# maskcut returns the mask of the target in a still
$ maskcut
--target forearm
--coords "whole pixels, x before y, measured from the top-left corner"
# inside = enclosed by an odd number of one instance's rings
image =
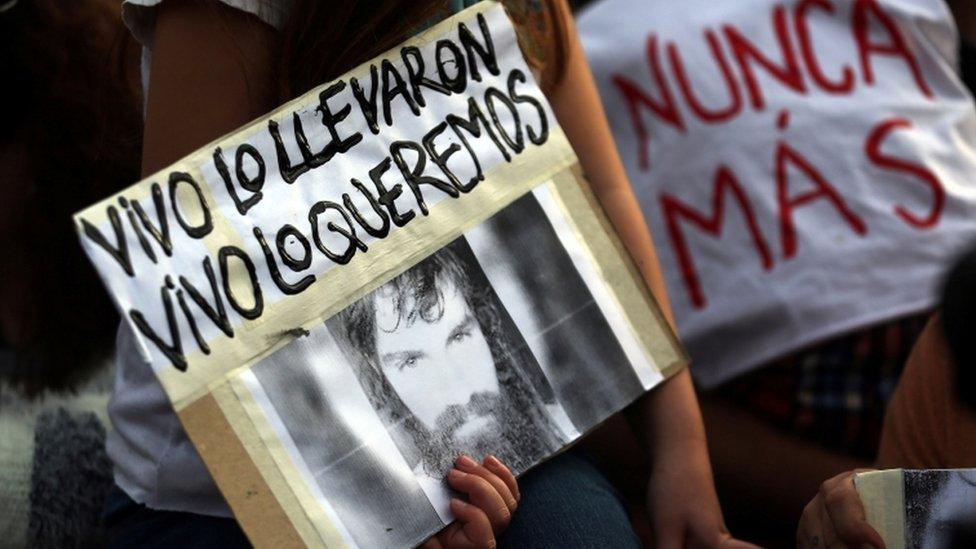
[[[631,407],[629,414],[648,452],[652,468],[664,459],[675,454],[681,454],[690,459],[701,459],[703,464],[708,464],[706,437],[701,414],[689,370],[685,368],[642,397]]]
[[[608,126],[594,82],[571,21],[568,20],[567,68],[562,81],[550,94],[550,100],[563,128],[574,148],[591,185],[605,211],[669,321],[673,321],[657,256],[644,219],[631,189]],[[655,456],[655,450],[674,444],[693,446],[705,453],[704,430],[690,375],[685,369],[646,395],[632,407],[630,416],[639,426],[639,433]]]
[[[562,126],[574,148],[591,185],[609,219],[643,275],[645,281],[673,327],[673,321],[657,256],[644,219],[632,191],[615,146],[594,82],[567,10],[565,16],[568,29],[566,71],[561,82],[550,94],[550,100]],[[683,370],[640,399],[630,410],[628,414],[648,448],[652,457],[659,455],[662,448],[692,448],[707,460],[703,425],[690,375]]]

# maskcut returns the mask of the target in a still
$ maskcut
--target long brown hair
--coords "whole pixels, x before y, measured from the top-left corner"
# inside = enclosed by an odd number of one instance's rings
[[[434,23],[450,14],[446,0],[351,0],[347,2],[323,2],[319,0],[296,0],[282,34],[282,59],[280,77],[280,99],[288,100],[332,79],[395,46],[420,30],[428,23]],[[561,77],[565,56],[565,29],[559,15],[565,8],[565,0],[504,0],[504,5],[518,28],[520,44],[529,63],[543,75],[542,87],[547,92]]]
[[[14,359],[1,374],[31,395],[46,389],[64,389],[85,377],[111,352],[119,318],[104,288],[79,246],[70,215],[138,179],[141,121],[136,71],[125,71],[136,66],[138,55],[119,19],[118,6],[104,0],[71,1],[35,0],[16,2],[0,15],[0,73],[5,77],[5,96],[0,111],[5,130],[0,136],[0,149],[5,153],[4,216],[0,238],[0,279],[7,323],[7,337]]]

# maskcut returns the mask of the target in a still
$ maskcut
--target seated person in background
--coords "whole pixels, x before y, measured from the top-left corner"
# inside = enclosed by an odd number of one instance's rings
[[[111,483],[111,467],[104,450],[105,428],[103,422],[110,383],[109,364],[118,320],[116,310],[78,243],[71,216],[76,211],[119,190],[138,179],[141,120],[136,77],[137,50],[126,46],[118,5],[110,0],[0,0],[0,74],[3,80],[0,143],[0,299],[0,547],[69,547],[98,545],[101,506]]]
[[[954,269],[947,282],[940,316],[932,317],[913,350],[887,412],[876,466],[883,469],[894,468],[930,469],[976,467],[976,393],[971,382],[974,374],[969,366],[976,364],[976,347],[971,336],[976,307],[976,252],[972,252]],[[817,494],[804,510],[797,533],[797,545],[803,548],[829,546],[837,541],[856,548],[866,544],[879,548],[884,546],[880,536],[865,520],[865,513],[853,482],[855,471],[848,471],[825,481]],[[953,364],[967,366],[956,369]]]
[[[0,135],[0,171],[5,179],[0,194],[0,253],[4,259],[0,271],[0,378],[32,395],[71,388],[104,363],[112,351],[118,314],[78,243],[71,216],[80,209],[123,188],[138,178],[141,123],[139,96],[135,80],[135,48],[125,49],[118,7],[109,1],[93,0],[66,3],[47,1],[0,1],[0,71],[6,82],[0,114],[5,129]]]
[[[644,0],[603,0],[579,13],[579,26],[624,164],[657,244],[680,334],[692,358],[692,371],[703,393],[702,406],[718,490],[733,530],[776,546],[793,537],[792,524],[820,481],[845,470],[866,466],[874,459],[886,407],[908,354],[936,304],[934,282],[946,263],[975,235],[971,153],[976,145],[969,130],[976,116],[963,79],[973,76],[966,41],[974,39],[974,4],[963,0],[749,1],[732,2]]]

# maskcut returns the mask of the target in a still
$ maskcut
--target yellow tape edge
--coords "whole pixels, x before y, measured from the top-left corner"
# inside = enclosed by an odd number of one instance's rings
[[[227,421],[230,425],[276,500],[295,529],[306,547],[341,547],[345,545],[337,529],[324,517],[310,517],[300,495],[302,488],[293,486],[276,462],[276,458],[265,443],[261,433],[261,419],[263,414],[256,402],[248,398],[249,390],[237,379],[232,379],[213,390],[212,394]]]
[[[580,241],[608,287],[618,309],[623,315],[629,328],[644,352],[665,379],[687,366],[688,358],[677,337],[671,329],[658,304],[626,249],[615,232],[577,163],[573,168],[554,177],[549,187],[576,238]]]
[[[866,520],[882,537],[888,549],[905,549],[904,469],[891,469],[889,470],[873,471],[856,474],[854,480],[856,489],[865,509]]]

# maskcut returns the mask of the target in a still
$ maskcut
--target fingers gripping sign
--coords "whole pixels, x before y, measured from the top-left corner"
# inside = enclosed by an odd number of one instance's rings
[[[878,549],[885,549],[885,544],[879,533],[866,521],[864,508],[854,484],[854,475],[862,470],[844,472],[825,481],[817,494],[805,508],[799,523],[797,534],[797,546],[804,549],[826,547],[872,547]]]
[[[482,464],[463,454],[456,460],[456,467],[449,472],[447,482],[452,488],[467,496],[468,502],[455,498],[451,500],[450,508],[456,520],[435,536],[426,541],[422,546],[426,549],[471,548],[492,548],[496,546],[496,537],[506,529],[517,507],[520,496],[516,479],[509,469],[494,456],[486,456]]]

